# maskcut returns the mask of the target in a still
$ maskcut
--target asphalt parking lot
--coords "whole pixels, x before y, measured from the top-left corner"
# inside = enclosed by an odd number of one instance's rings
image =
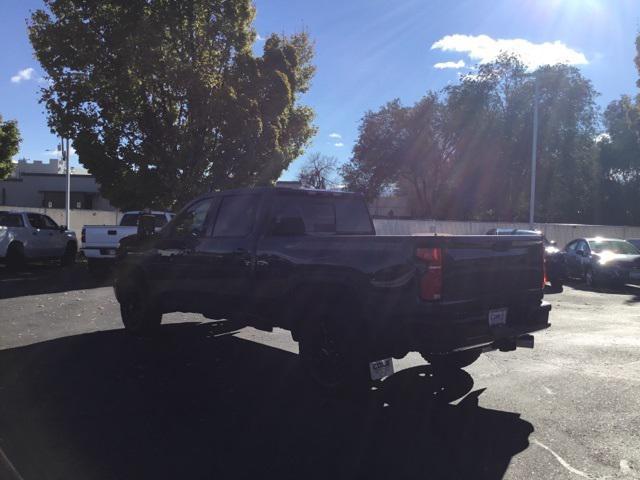
[[[398,372],[362,398],[331,399],[317,393],[298,371],[297,347],[286,331],[262,332],[248,328],[236,332],[223,322],[213,322],[196,315],[168,314],[160,336],[153,339],[136,339],[123,334],[117,306],[109,284],[91,279],[80,264],[69,271],[43,266],[12,276],[0,269],[0,478],[51,479],[266,478],[506,478],[511,479],[640,478],[640,290],[632,288],[615,292],[593,292],[576,285],[546,298],[553,303],[552,328],[536,335],[536,348],[507,353],[488,353],[473,365],[443,381],[434,378],[420,356],[412,354],[395,363]]]

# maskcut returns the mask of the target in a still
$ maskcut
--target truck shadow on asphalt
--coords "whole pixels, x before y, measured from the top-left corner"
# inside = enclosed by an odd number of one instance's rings
[[[56,293],[70,291],[96,288],[111,285],[111,280],[108,275],[97,277],[91,275],[85,264],[77,264],[71,267],[62,268],[57,265],[49,263],[41,263],[27,265],[15,273],[0,265],[0,299],[12,298],[24,296]]]
[[[517,414],[478,407],[478,398],[482,390],[472,391],[472,377],[461,369],[442,381],[433,377],[428,365],[401,371],[359,398],[329,398],[312,388],[298,369],[297,355],[214,331],[212,324],[184,323],[165,325],[158,339],[135,339],[118,330],[72,336],[0,352],[0,446],[25,480],[64,479],[290,478],[301,479],[502,478],[513,456],[526,449],[533,427]],[[450,402],[464,397],[457,405]]]

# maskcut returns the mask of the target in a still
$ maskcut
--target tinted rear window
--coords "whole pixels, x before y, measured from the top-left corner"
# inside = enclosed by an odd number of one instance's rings
[[[121,220],[120,226],[137,226],[140,214],[125,214]],[[155,222],[155,227],[158,228],[163,227],[167,222],[166,216],[163,214],[154,214]]]
[[[365,235],[374,234],[367,207],[360,197],[340,197],[285,194],[277,196],[273,211],[274,217],[301,217],[305,225],[305,231],[309,234],[361,234]]]
[[[17,214],[11,214],[0,212],[0,226],[9,227],[24,227],[22,216]]]

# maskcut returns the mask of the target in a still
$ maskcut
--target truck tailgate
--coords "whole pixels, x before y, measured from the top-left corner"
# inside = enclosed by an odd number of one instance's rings
[[[85,226],[85,247],[117,247],[120,240],[125,237],[136,233],[138,227],[120,226]]]
[[[541,238],[536,236],[465,236],[446,238],[443,262],[443,301],[467,300],[491,297],[511,297],[516,293],[542,289],[544,272],[543,261],[543,246]]]

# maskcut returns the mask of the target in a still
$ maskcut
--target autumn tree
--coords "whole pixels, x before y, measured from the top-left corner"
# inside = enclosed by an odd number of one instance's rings
[[[308,90],[313,73],[311,44],[305,32],[290,36],[272,35],[266,40],[261,56],[254,56],[252,49],[256,34],[252,26],[255,10],[250,0],[132,0],[45,0],[45,8],[33,12],[29,24],[29,36],[37,57],[48,76],[49,84],[42,89],[42,101],[47,108],[49,125],[58,135],[71,138],[80,161],[100,182],[103,195],[119,208],[174,207],[205,191],[273,183],[295,158],[299,156],[314,132],[312,110],[300,103],[300,95]]]
[[[595,138],[598,119],[593,86],[575,68],[563,65],[543,67],[530,73],[516,56],[503,55],[494,62],[482,65],[472,74],[465,76],[439,94],[430,93],[413,106],[405,107],[396,99],[376,111],[366,113],[360,127],[360,134],[351,159],[342,170],[348,186],[373,198],[390,185],[409,197],[414,215],[436,218],[517,221],[526,221],[528,216],[531,169],[532,115],[537,82],[540,117],[537,182],[536,219],[540,221],[590,221],[593,217],[593,185],[597,183]]]

